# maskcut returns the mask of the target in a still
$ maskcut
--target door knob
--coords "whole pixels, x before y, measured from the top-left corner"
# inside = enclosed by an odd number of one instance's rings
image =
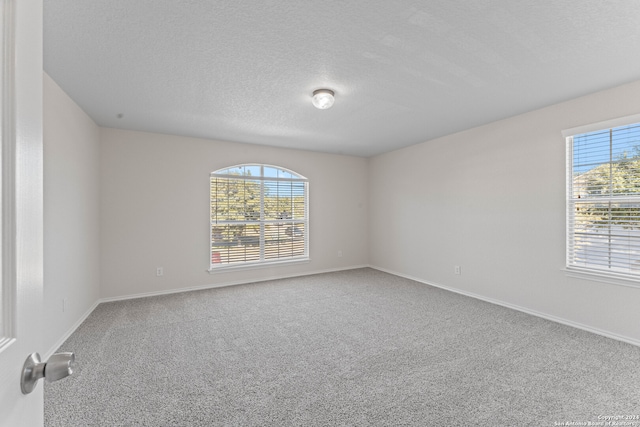
[[[21,377],[21,389],[23,394],[28,394],[33,391],[39,379],[44,378],[49,382],[56,381],[73,374],[72,364],[75,362],[75,355],[72,351],[53,354],[46,362],[42,362],[38,353],[32,353],[25,361]]]

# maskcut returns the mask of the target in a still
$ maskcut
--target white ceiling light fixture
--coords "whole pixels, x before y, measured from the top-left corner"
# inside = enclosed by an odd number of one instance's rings
[[[328,109],[333,105],[335,100],[334,95],[335,95],[333,91],[328,89],[318,89],[313,92],[312,102],[315,107],[319,109]]]

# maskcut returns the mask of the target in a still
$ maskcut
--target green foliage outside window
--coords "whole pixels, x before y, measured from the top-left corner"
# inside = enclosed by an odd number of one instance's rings
[[[624,203],[624,201],[616,201],[616,197],[622,197],[626,195],[640,195],[640,155],[637,151],[631,158],[625,153],[616,162],[602,164],[584,173],[574,176],[574,195],[579,199],[586,199],[584,203],[576,203],[576,221],[595,227],[600,227],[612,225],[619,225],[626,229],[631,228],[640,228],[640,208],[635,204]]]

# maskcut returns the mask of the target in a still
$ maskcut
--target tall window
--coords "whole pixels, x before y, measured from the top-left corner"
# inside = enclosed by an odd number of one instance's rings
[[[292,171],[275,166],[248,164],[226,168],[213,172],[210,177],[211,217],[211,270],[245,265],[294,261],[308,259],[308,180]]]
[[[568,268],[636,279],[640,279],[640,123],[576,134],[568,137],[568,167],[567,264]]]

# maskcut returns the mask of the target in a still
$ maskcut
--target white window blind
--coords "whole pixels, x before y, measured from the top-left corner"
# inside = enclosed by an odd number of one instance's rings
[[[567,138],[567,185],[568,207],[567,218],[567,267],[629,278],[640,278],[640,123],[577,134]]]
[[[212,173],[210,179],[211,213],[211,270],[234,266],[308,259],[308,183],[307,179],[289,170],[275,166],[261,165],[241,165],[223,169]]]

